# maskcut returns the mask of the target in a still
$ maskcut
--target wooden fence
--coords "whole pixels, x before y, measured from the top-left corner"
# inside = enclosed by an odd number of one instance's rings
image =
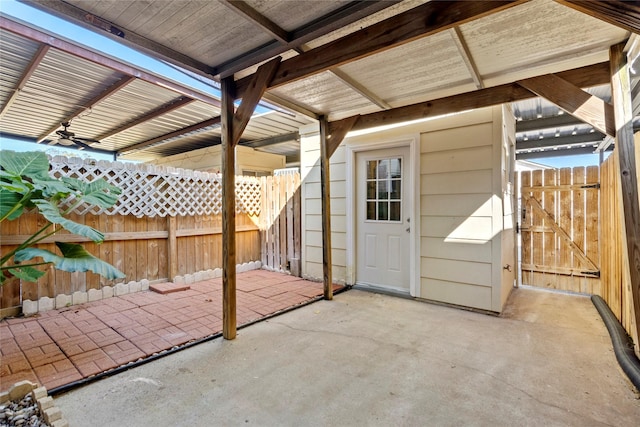
[[[265,268],[277,271],[289,271],[296,276],[300,276],[301,242],[301,207],[300,176],[298,172],[282,175],[262,177],[262,185],[261,232],[262,263]]]
[[[105,233],[106,241],[99,245],[63,231],[48,239],[38,247],[56,252],[54,241],[81,242],[89,252],[120,269],[126,276],[124,280],[109,281],[94,273],[69,273],[55,270],[50,266],[48,273],[36,283],[11,281],[0,287],[0,309],[20,306],[23,299],[36,300],[44,296],[54,297],[60,294],[70,295],[77,291],[86,291],[121,282],[139,281],[145,279],[151,282],[172,280],[175,276],[222,267],[222,243],[221,215],[178,216],[174,217],[147,217],[137,218],[131,215],[75,215],[72,219],[93,227]],[[237,263],[261,260],[259,217],[240,213],[237,217]],[[42,223],[42,218],[36,211],[25,215],[14,221],[4,221],[0,226],[3,253],[11,249],[11,244],[21,242]]]
[[[601,165],[602,198],[601,205],[602,225],[601,230],[602,252],[602,264],[601,269],[602,289],[600,294],[634,341],[636,354],[640,356],[640,344],[636,329],[628,257],[624,227],[619,166],[617,150]],[[640,142],[636,137],[636,161],[640,164]],[[637,306],[635,310],[640,310]]]
[[[520,180],[521,184],[522,283],[528,285],[591,294],[601,294],[599,228],[599,168],[595,166],[521,172]]]
[[[49,272],[36,283],[21,282],[14,278],[0,287],[0,315],[14,313],[24,300],[34,300],[109,286],[122,282],[138,282],[145,279],[154,282],[171,280],[176,276],[194,273],[222,267],[222,223],[220,211],[220,184],[218,175],[190,171],[155,169],[143,165],[135,166],[104,162],[94,163],[56,158],[52,163],[54,176],[75,176],[84,179],[105,178],[122,189],[123,193],[114,209],[97,211],[87,210],[70,214],[71,219],[95,228],[106,234],[105,241],[99,245],[63,230],[37,246],[56,253],[54,241],[81,242],[89,252],[113,265],[126,275],[125,280],[109,281],[93,273],[70,273],[58,271],[49,266]],[[280,176],[248,179],[236,179],[236,257],[239,264],[261,260],[266,268],[299,274],[300,247],[300,176],[297,172]],[[45,224],[43,217],[34,211],[25,214],[16,220],[0,222],[0,251],[5,254]]]

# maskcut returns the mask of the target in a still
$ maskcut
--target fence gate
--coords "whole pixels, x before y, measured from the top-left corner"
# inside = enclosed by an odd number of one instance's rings
[[[297,277],[301,275],[301,209],[300,176],[299,172],[289,172],[283,174],[261,178],[262,182],[261,237],[262,266],[269,270],[289,272]]]
[[[521,186],[521,267],[523,284],[540,287],[592,294],[600,294],[599,196],[599,167],[593,166],[529,171],[521,172],[520,178]]]

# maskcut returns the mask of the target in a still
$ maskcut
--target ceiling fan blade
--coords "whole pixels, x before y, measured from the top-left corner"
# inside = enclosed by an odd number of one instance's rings
[[[78,141],[78,140],[83,142],[86,143],[100,143],[100,141],[96,139],[80,137],[73,137],[74,140]]]
[[[74,138],[73,140],[74,144],[82,148],[91,149],[92,147],[88,145],[83,142],[78,140],[78,138]]]

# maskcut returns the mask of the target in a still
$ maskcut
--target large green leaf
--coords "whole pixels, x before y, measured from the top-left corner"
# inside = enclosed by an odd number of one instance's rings
[[[34,188],[40,190],[45,197],[58,196],[57,199],[63,198],[73,192],[73,190],[61,180],[49,177],[45,179],[37,178],[33,179],[33,184]]]
[[[124,278],[125,276],[122,272],[109,264],[95,257],[84,249],[81,245],[73,243],[56,242],[56,244],[64,256],[57,255],[49,251],[35,248],[28,248],[18,251],[15,256],[15,261],[20,262],[27,261],[36,257],[42,257],[44,261],[53,263],[56,269],[69,272],[85,272],[89,270],[110,280],[115,279]]]
[[[15,266],[15,268],[8,269],[9,272],[20,279],[29,282],[37,282],[38,279],[46,274],[46,272],[37,269],[29,266]]]
[[[26,194],[32,191],[33,187],[30,183],[23,181],[21,177],[15,177],[10,175],[6,177],[2,177],[2,179],[0,182],[0,187],[6,190],[16,193],[22,194]]]
[[[72,178],[68,178],[64,178],[65,183],[81,193],[78,197],[83,201],[89,204],[96,205],[103,208],[108,208],[114,205],[117,201],[118,197],[121,193],[121,189],[108,183],[108,182],[103,179],[87,182]]]
[[[36,178],[45,179],[48,177],[49,163],[47,156],[44,152],[16,152],[9,150],[2,150],[0,157],[0,165],[6,172],[20,176],[26,176],[30,178]]]
[[[73,221],[62,216],[56,205],[46,200],[34,200],[35,205],[37,206],[41,214],[49,221],[55,224],[59,224],[65,229],[75,234],[88,238],[97,243],[101,243],[104,239],[103,233],[91,227]]]
[[[22,197],[20,194],[12,192],[7,190],[4,187],[0,187],[0,221],[6,218],[12,220],[18,218],[22,213],[23,207],[20,203]]]

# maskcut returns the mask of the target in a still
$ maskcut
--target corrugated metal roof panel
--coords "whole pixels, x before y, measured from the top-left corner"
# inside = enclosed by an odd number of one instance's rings
[[[87,102],[119,79],[121,75],[109,69],[54,49],[50,49],[25,86],[3,119],[2,131],[36,138],[41,136],[51,128],[78,109],[85,106]],[[73,76],[72,81],[68,76]]]
[[[376,111],[379,109],[368,100],[353,90],[343,82],[329,72],[324,72],[305,79],[299,80],[271,90],[270,92],[286,100],[290,100],[298,104],[315,111],[326,112],[332,111],[336,116],[346,112],[356,110],[362,113]]]
[[[542,0],[528,3],[494,14],[488,19],[476,20],[461,26],[461,31],[472,53],[480,74],[486,78],[493,78],[500,75],[503,81],[512,78],[504,74],[565,60],[575,61],[579,58],[600,51],[608,52],[608,47],[623,40],[628,36],[626,31],[550,0]]]
[[[450,87],[472,82],[471,76],[462,60],[449,32],[445,32],[427,38],[421,39],[367,58],[342,66],[341,69],[350,75],[356,77],[357,81],[367,87],[372,88],[376,95],[388,102],[403,104],[405,99],[425,98],[430,91],[446,87]]]

